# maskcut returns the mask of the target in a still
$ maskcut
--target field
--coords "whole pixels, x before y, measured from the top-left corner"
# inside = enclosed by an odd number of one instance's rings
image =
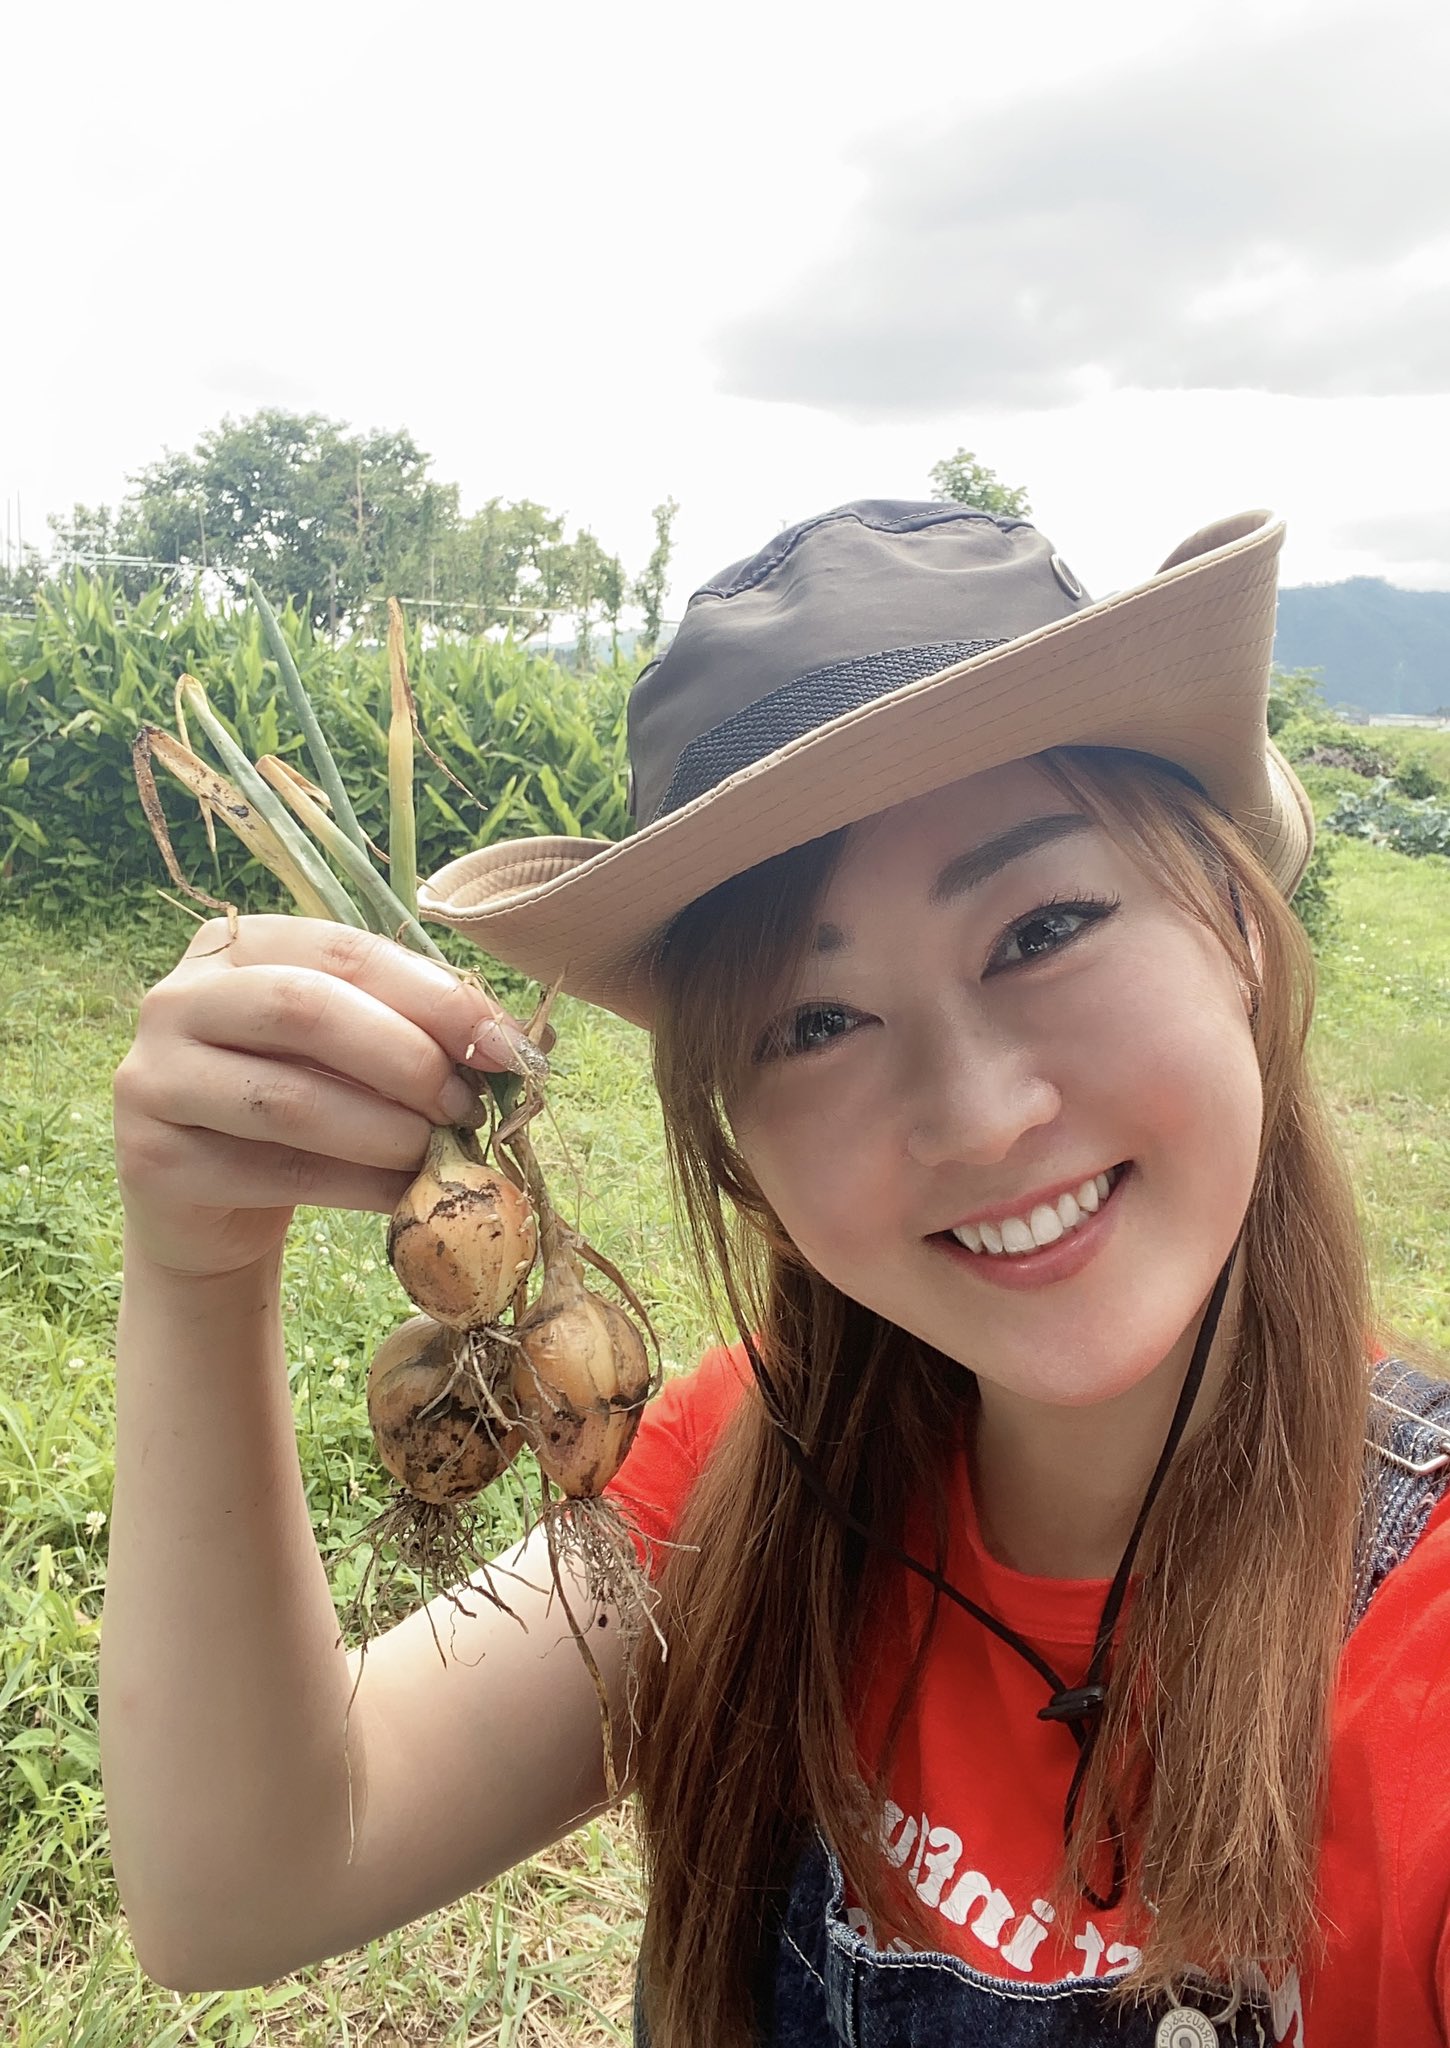
[[[378,1945],[260,1992],[182,1999],[146,1984],[131,1957],[110,1880],[96,1766],[94,1675],[110,1488],[111,1333],[118,1285],[118,1221],[108,1154],[108,1075],[126,1043],[137,993],[184,944],[184,928],[170,912],[140,908],[91,925],[41,928],[12,908],[0,928],[0,1319],[7,1341],[0,1411],[0,1997],[5,2042],[29,2048],[161,2048],[161,2044],[512,2044],[512,2048],[624,2043],[640,1904],[628,1823],[600,1822],[489,1890]],[[1450,864],[1347,841],[1335,849],[1338,930],[1324,957],[1316,1055],[1352,1156],[1388,1315],[1411,1338],[1450,1350],[1444,1231],[1450,1187]],[[672,1227],[642,1039],[622,1024],[565,1007],[557,1065],[559,1129],[548,1137],[560,1186],[577,1185],[592,1237],[631,1273],[646,1276],[672,1361],[688,1360],[710,1335]],[[305,1468],[323,1547],[336,1547],[372,1510],[377,1482],[361,1423],[360,1362],[397,1312],[375,1220],[307,1214],[298,1222],[289,1265],[288,1336]]]
[[[1399,763],[1412,759],[1421,759],[1443,780],[1450,782],[1450,728],[1371,726],[1362,730],[1365,738],[1376,748]]]
[[[554,1853],[459,1907],[355,1956],[265,1992],[183,2000],[145,1984],[116,1920],[100,1807],[94,1715],[94,1674],[111,1478],[112,1329],[118,1292],[119,1224],[109,1157],[109,1075],[128,1042],[136,996],[185,943],[186,927],[166,910],[110,927],[39,929],[12,912],[0,930],[0,1323],[8,1340],[0,1409],[0,2040],[20,2048],[148,2048],[175,2043],[496,2043],[522,2047],[625,2042],[639,1906],[631,1833],[624,1819],[592,1825]],[[643,1036],[614,1020],[560,1006],[559,1128],[539,1140],[561,1196],[574,1171],[595,1242],[632,1274],[646,1275],[674,1363],[696,1354],[711,1339],[672,1231]],[[382,1261],[380,1222],[316,1212],[299,1218],[289,1259],[288,1335],[304,1461],[320,1539],[338,1548],[382,1500],[362,1402],[360,1364],[398,1316],[399,1294]],[[501,1513],[499,1544],[515,1532]]]

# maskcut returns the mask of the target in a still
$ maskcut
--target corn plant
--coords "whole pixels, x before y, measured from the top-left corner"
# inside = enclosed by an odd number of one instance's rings
[[[104,580],[82,576],[42,591],[33,620],[0,621],[0,885],[61,909],[162,877],[131,776],[130,749],[140,725],[170,723],[177,680],[185,672],[199,679],[223,724],[252,759],[276,753],[303,767],[302,738],[277,726],[278,670],[258,618],[251,610],[211,612],[197,598],[178,606],[158,587],[130,605]],[[626,831],[624,705],[634,666],[620,663],[583,677],[508,641],[444,642],[425,650],[416,632],[404,636],[421,731],[438,760],[419,758],[417,781],[418,870],[424,875],[464,848],[507,836],[552,833],[618,838]],[[391,685],[387,648],[357,640],[332,649],[290,608],[278,623],[349,788],[368,793],[359,807],[362,826],[374,839],[387,839],[387,756]],[[196,808],[179,804],[172,819],[178,857],[198,881],[221,877]],[[267,900],[271,881],[255,863],[226,870],[249,901]]]

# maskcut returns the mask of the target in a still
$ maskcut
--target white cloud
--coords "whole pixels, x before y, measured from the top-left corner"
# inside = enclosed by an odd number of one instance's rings
[[[1419,116],[1436,79],[1427,39],[1445,0],[1420,0],[1415,34],[1368,0],[1101,0],[1088,19],[1077,0],[986,10],[935,0],[888,12],[856,0],[735,0],[727,19],[664,0],[557,0],[549,9],[461,0],[253,0],[245,16],[180,0],[78,0],[62,14],[17,0],[6,14],[6,64],[26,84],[5,106],[16,227],[6,248],[10,314],[0,331],[0,502],[22,501],[27,539],[75,500],[116,502],[128,474],[234,415],[271,403],[412,434],[470,507],[493,495],[540,498],[639,566],[651,547],[649,508],[669,493],[681,502],[671,603],[783,524],[851,496],[925,494],[930,464],[963,443],[1029,493],[1044,527],[1095,592],[1140,579],[1185,533],[1217,514],[1268,502],[1290,517],[1289,579],[1400,571],[1395,556],[1340,529],[1444,496],[1425,451],[1450,445],[1450,402],[1431,396],[1286,398],[1153,388],[1200,380],[1209,354],[1267,329],[1293,389],[1329,386],[1319,331],[1366,323],[1349,357],[1380,362],[1383,294],[1398,292],[1403,361],[1373,389],[1424,389],[1430,302],[1447,281],[1429,226],[1447,189],[1440,143]],[[715,338],[752,306],[748,325],[771,398],[720,390]],[[1039,295],[983,320],[965,250],[984,275]],[[890,394],[918,378],[920,415],[903,419]],[[1344,65],[1355,35],[1366,39],[1357,96]],[[1450,582],[1450,548],[1413,572]],[[972,198],[985,178],[1000,205],[989,217]]]
[[[739,395],[811,403],[853,417],[924,416],[967,403],[1008,408],[1067,405],[1106,387],[1254,389],[1326,397],[1440,392],[1450,388],[1450,246],[1444,200],[1450,185],[1450,124],[1444,114],[1450,15],[1403,10],[1273,24],[1269,32],[1176,48],[1088,88],[1060,87],[873,141],[861,151],[862,199],[828,259],[806,266],[789,289],[720,328],[721,382]]]

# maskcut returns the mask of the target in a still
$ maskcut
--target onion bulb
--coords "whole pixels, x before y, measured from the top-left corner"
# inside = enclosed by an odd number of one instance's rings
[[[502,1472],[520,1448],[524,1432],[497,1422],[480,1406],[467,1355],[468,1337],[425,1316],[416,1316],[385,1338],[370,1364],[367,1392],[369,1416],[378,1453],[387,1470],[417,1499],[434,1505],[458,1501],[478,1493]]]
[[[423,1169],[399,1202],[389,1225],[387,1251],[392,1268],[411,1300],[428,1316],[457,1330],[477,1329],[498,1319],[533,1266],[537,1248],[537,1221],[528,1196],[508,1178],[470,1155],[457,1131],[441,1127],[433,1131]]]
[[[609,1301],[585,1288],[575,1259],[546,1225],[546,1269],[540,1300],[516,1328],[518,1352],[512,1380],[513,1403],[542,1470],[571,1500],[597,1496],[624,1460],[650,1389],[651,1375],[644,1341],[627,1315]]]

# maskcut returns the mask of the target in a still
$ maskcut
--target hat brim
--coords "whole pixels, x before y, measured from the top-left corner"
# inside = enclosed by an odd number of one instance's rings
[[[651,959],[659,936],[680,909],[737,873],[798,845],[976,773],[1059,746],[1113,746],[1161,757],[1188,771],[1249,836],[1281,890],[1292,894],[1313,850],[1313,814],[1298,780],[1266,737],[1265,714],[1283,526],[1256,512],[1203,531],[1204,552],[1185,543],[1153,579],[861,706],[795,740],[623,841],[541,838],[495,844],[450,862],[419,888],[419,913],[460,933],[512,968],[648,1027],[652,1015]]]

